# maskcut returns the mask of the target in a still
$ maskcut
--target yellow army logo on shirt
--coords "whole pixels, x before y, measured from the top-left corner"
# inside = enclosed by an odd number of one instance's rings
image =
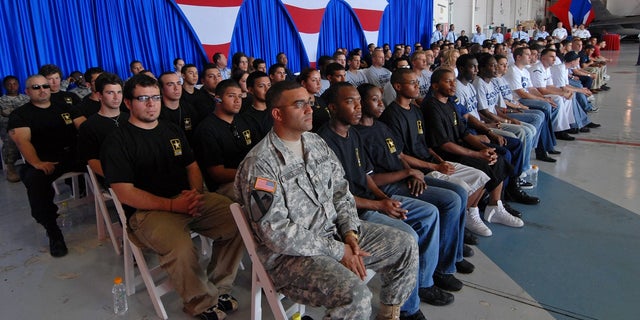
[[[362,167],[359,153],[359,149],[357,148],[355,148],[355,154],[357,161],[358,167]]]
[[[394,142],[392,138],[386,138],[385,140],[388,147],[390,153],[392,153],[392,154],[396,152],[396,147]]]
[[[246,130],[242,132],[243,136],[245,140],[246,145],[250,145],[252,143],[251,140],[251,134],[250,130]]]
[[[457,126],[458,124],[457,119],[457,115],[455,111],[453,113],[453,126]]]
[[[64,97],[65,103],[69,105],[72,105],[73,103],[73,101],[71,97]]]
[[[61,116],[64,121],[66,125],[69,125],[73,123],[73,122],[69,113],[62,113]]]
[[[178,156],[182,155],[182,148],[181,143],[179,139],[172,139],[171,138],[170,143],[173,149],[174,155],[174,156]]]
[[[422,121],[421,120],[417,120],[417,124],[418,134],[424,134],[423,129]]]
[[[185,118],[184,119],[184,127],[185,131],[191,131],[192,129],[192,123],[191,118],[187,118],[189,117]]]

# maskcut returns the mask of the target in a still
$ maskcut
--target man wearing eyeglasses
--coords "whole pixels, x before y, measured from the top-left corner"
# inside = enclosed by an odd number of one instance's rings
[[[85,119],[72,106],[65,104],[57,104],[51,101],[51,88],[45,77],[41,75],[33,75],[26,80],[26,93],[30,98],[30,102],[14,110],[10,115],[8,127],[10,137],[16,144],[24,158],[26,163],[21,170],[20,177],[26,186],[32,217],[46,229],[49,238],[50,254],[55,257],[63,257],[68,251],[62,233],[56,222],[58,208],[53,202],[55,193],[51,183],[64,173],[72,171],[83,171],[76,161],[76,143],[77,129]]]
[[[274,84],[268,92],[266,100],[274,120],[273,130],[249,152],[238,168],[235,189],[248,213],[248,219],[256,236],[258,254],[277,290],[293,301],[326,307],[325,319],[370,319],[372,294],[364,281],[367,268],[379,272],[382,283],[379,300],[381,304],[377,319],[398,319],[400,307],[408,297],[416,282],[418,249],[415,240],[405,232],[389,227],[360,220],[344,171],[339,161],[326,143],[317,134],[306,132],[312,129],[312,109],[307,90],[296,82],[287,81]]]
[[[229,210],[230,200],[220,194],[204,192],[201,173],[183,130],[171,123],[158,120],[162,100],[158,81],[141,73],[132,77],[125,83],[123,94],[125,104],[130,111],[129,121],[122,124],[105,141],[101,149],[101,158],[106,180],[122,202],[130,207],[126,209],[130,230],[140,242],[157,253],[160,262],[183,301],[183,310],[192,316],[197,316],[203,319],[224,319],[227,313],[237,310],[237,300],[229,294],[232,288],[243,251],[243,243]],[[190,234],[192,230],[215,240],[213,244],[213,256],[208,266],[209,275],[208,280],[203,280],[208,274],[201,267]]]
[[[240,86],[233,80],[229,79],[221,82],[216,89],[217,104],[215,110],[200,123],[194,135],[194,151],[199,164],[202,169],[205,182],[209,190],[217,192],[235,200],[233,184],[238,166],[248,152],[261,138],[259,131],[259,124],[245,113],[238,115],[240,111],[242,102]]]

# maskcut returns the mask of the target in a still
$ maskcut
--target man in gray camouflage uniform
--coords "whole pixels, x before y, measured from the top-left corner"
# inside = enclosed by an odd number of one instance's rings
[[[20,178],[15,166],[15,162],[21,158],[20,152],[14,142],[8,137],[7,130],[8,118],[11,113],[14,110],[30,101],[29,96],[19,93],[19,83],[17,77],[11,75],[5,77],[3,80],[3,85],[6,91],[6,94],[0,97],[0,136],[3,142],[2,149],[2,160],[7,170],[7,180],[11,182],[19,182]]]
[[[266,101],[274,120],[274,127],[266,137],[251,150],[239,167],[235,182],[236,194],[244,205],[258,245],[258,255],[268,271],[277,290],[294,301],[315,306],[326,306],[326,319],[369,319],[371,311],[371,293],[364,282],[367,268],[377,271],[381,275],[380,310],[377,319],[398,319],[400,307],[408,297],[416,283],[418,247],[413,237],[400,230],[359,220],[354,199],[344,178],[344,171],[334,153],[318,135],[308,132],[312,126],[312,112],[307,91],[295,82],[279,82],[268,91]]]

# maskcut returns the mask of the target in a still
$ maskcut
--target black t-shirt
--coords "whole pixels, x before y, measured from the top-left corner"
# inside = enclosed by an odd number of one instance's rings
[[[323,138],[334,152],[340,161],[345,171],[345,179],[349,181],[349,188],[352,194],[359,197],[369,199],[375,199],[374,194],[367,188],[367,173],[373,169],[371,165],[366,151],[363,147],[364,145],[359,133],[354,128],[350,128],[348,132],[348,136],[345,138],[337,134],[330,128],[329,124],[326,124],[318,130],[318,134]]]
[[[459,155],[450,154],[439,147],[448,142],[452,142],[461,145],[465,145],[463,138],[469,134],[466,126],[450,99],[446,103],[442,103],[434,97],[430,95],[423,103],[424,118],[428,120],[426,127],[428,131],[427,138],[427,143],[434,148],[435,151],[444,158],[449,160],[459,158]]]
[[[393,172],[403,170],[404,167],[399,157],[402,149],[402,142],[396,140],[390,129],[383,123],[375,120],[372,126],[367,126],[357,125],[355,127],[360,134],[364,145],[372,163],[375,173]]]
[[[191,103],[200,116],[201,120],[205,118],[214,111],[216,104],[215,97],[208,93],[206,89],[203,88],[194,93],[193,99]]]
[[[243,112],[241,109],[241,114],[252,119],[258,126],[257,131],[260,135],[262,137],[266,136],[273,126],[273,119],[271,113],[269,109],[263,110],[258,110],[254,108],[250,104]]]
[[[379,119],[386,124],[392,132],[399,145],[403,146],[402,152],[407,155],[429,162],[435,162],[432,156],[429,152],[427,143],[425,139],[425,122],[422,113],[417,105],[412,104],[409,110],[403,108],[395,101],[389,104]]]
[[[193,146],[193,135],[198,125],[202,119],[201,114],[189,103],[184,101],[180,101],[179,106],[175,111],[167,107],[163,104],[161,108],[160,118],[168,121],[180,127],[185,133],[190,144]]]
[[[51,94],[51,98],[50,99],[51,103],[57,105],[61,105],[76,106],[80,104],[81,100],[81,98],[77,95],[73,93],[66,91],[59,91]]]
[[[246,155],[262,138],[258,132],[258,126],[253,119],[242,114],[236,115],[231,124],[219,118],[213,112],[201,122],[194,134],[194,149],[198,163],[203,173],[204,179],[210,191],[216,190],[219,186],[211,180],[207,172],[207,168],[222,165],[226,168],[237,168]]]
[[[321,95],[320,97],[316,96],[315,101],[313,108],[312,121],[312,132],[316,132],[325,124],[329,122],[331,118],[330,113],[328,108],[328,104],[325,99]]]
[[[57,162],[62,161],[74,161],[77,144],[77,131],[73,120],[81,116],[77,110],[71,106],[64,104],[60,105],[51,103],[48,108],[38,108],[30,102],[16,109],[10,114],[8,125],[8,130],[24,127],[30,128],[31,136],[31,143],[35,149],[39,159],[43,161]]]
[[[129,114],[121,112],[119,116],[110,118],[101,115],[97,113],[91,116],[80,126],[78,136],[78,144],[79,154],[81,158],[85,163],[92,159],[100,159],[100,150],[103,143],[107,136],[119,127],[118,126],[123,125],[128,122]]]
[[[101,148],[100,157],[107,184],[120,183],[131,183],[136,187],[161,197],[175,197],[183,191],[191,189],[188,178],[186,167],[195,161],[194,155],[183,131],[172,123],[160,120],[155,128],[146,130],[135,126],[128,122],[123,123],[106,138]]]
[[[187,92],[183,87],[181,98],[181,100],[187,102],[192,105],[195,105],[197,97],[197,95],[200,90],[196,88],[194,88],[194,92],[192,94]]]
[[[101,102],[90,99],[90,95],[89,95],[82,99],[82,100],[77,106],[78,109],[81,115],[85,116],[87,119],[91,116],[95,114],[99,111],[101,106]]]

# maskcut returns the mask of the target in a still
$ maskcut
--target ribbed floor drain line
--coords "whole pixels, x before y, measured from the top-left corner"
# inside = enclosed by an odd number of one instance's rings
[[[600,319],[586,315],[578,313],[558,307],[547,304],[537,301],[515,296],[511,294],[497,290],[478,284],[467,281],[462,281],[465,285],[471,288],[520,303],[528,305],[532,307],[542,309],[548,312],[564,316],[572,319],[587,320],[598,320]]]

